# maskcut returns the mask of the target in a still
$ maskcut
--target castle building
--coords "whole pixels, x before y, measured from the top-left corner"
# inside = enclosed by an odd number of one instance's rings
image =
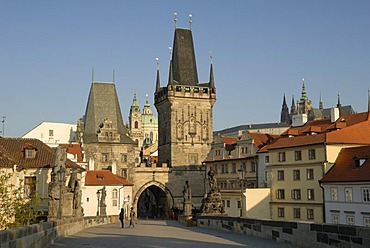
[[[294,124],[295,120],[300,120],[299,123],[302,124],[307,121],[314,120],[322,119],[331,118],[331,108],[325,108],[323,103],[321,94],[320,93],[319,108],[314,108],[312,105],[312,101],[308,98],[305,85],[304,79],[302,79],[302,85],[301,96],[300,100],[295,103],[294,100],[294,95],[292,98],[291,108],[290,111],[287,105],[285,95],[285,93],[283,97],[283,102],[281,112],[281,116],[280,123]],[[356,113],[355,112],[351,105],[347,105],[343,106],[340,101],[340,96],[338,93],[338,100],[336,106],[339,111],[339,115],[342,116]]]

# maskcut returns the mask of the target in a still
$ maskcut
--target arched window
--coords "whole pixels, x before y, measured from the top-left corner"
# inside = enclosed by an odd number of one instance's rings
[[[153,132],[150,132],[150,138],[153,143]]]
[[[137,130],[138,127],[138,121],[135,121],[134,126]]]

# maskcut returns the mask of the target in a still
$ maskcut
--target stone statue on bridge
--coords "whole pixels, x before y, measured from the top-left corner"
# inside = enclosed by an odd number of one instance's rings
[[[221,197],[221,193],[220,192],[217,184],[217,180],[215,177],[215,172],[212,165],[211,165],[209,170],[207,174],[208,175],[208,179],[209,191],[204,197],[202,201],[201,211],[201,215],[220,215],[224,214],[224,208]]]
[[[184,201],[183,200],[183,205],[184,215],[187,216],[191,216],[192,214],[191,209],[192,211],[192,203],[191,188],[187,179],[185,182],[185,183],[183,191],[182,190]]]

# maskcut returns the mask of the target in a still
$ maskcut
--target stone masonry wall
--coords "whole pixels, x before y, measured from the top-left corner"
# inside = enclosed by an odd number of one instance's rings
[[[105,217],[91,217],[71,218],[67,219],[50,221],[42,223],[6,230],[0,231],[0,248],[27,248],[25,247],[33,248],[46,247],[53,243],[57,240],[67,236],[71,235],[80,231],[86,228],[98,225],[118,222],[118,216],[109,216]]]
[[[355,247],[370,247],[370,228],[368,227],[349,226],[345,225],[319,224],[303,223],[279,221],[264,220],[223,217],[199,216],[197,219],[197,226],[233,232],[260,237],[293,244],[302,247]]]

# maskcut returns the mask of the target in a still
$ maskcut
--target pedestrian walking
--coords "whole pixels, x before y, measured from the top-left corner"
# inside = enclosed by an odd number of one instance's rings
[[[134,221],[135,216],[135,212],[133,208],[134,207],[131,207],[130,216],[130,223],[129,227],[133,226],[131,227],[135,228],[135,219]]]
[[[121,208],[121,212],[119,214],[119,219],[121,223],[121,228],[124,228],[124,208]]]

